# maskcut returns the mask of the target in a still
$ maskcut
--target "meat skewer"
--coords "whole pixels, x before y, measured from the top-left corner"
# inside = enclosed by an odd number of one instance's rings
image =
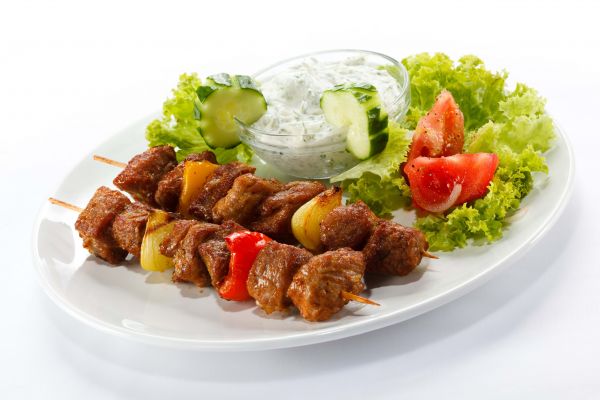
[[[254,176],[255,168],[244,163],[236,162],[215,166],[214,170],[191,197],[188,204],[181,204],[178,200],[182,194],[185,165],[187,161],[206,161],[217,163],[214,154],[207,151],[197,154],[192,154],[177,165],[173,148],[169,146],[156,146],[134,156],[112,182],[120,189],[130,194],[135,199],[167,211],[179,211],[192,218],[218,223],[226,219],[232,219],[254,231],[258,231],[281,241],[294,242],[290,221],[295,211],[308,201],[326,189],[322,183],[315,181],[298,181],[285,184],[273,179],[265,179]],[[95,160],[118,166],[123,164],[100,156],[94,156]]]
[[[240,162],[220,166],[204,188],[199,201],[190,206],[191,215],[203,220],[218,222],[231,219],[249,228],[284,242],[295,242],[290,227],[291,217],[298,208],[325,189],[321,183],[308,181],[292,182],[285,185],[277,181],[263,179],[253,175],[253,169],[244,167]],[[368,244],[367,239],[375,232],[380,238],[369,246],[368,271],[404,276],[419,264],[422,257],[438,258],[427,252],[427,241],[420,231],[384,221],[375,216],[365,203],[360,202],[355,205],[340,207],[328,216],[332,223],[323,222],[321,240],[328,250],[344,247],[360,250]],[[152,164],[151,170],[161,171],[174,163],[175,152],[170,146],[158,146],[134,157],[114,181],[118,187],[132,194],[136,198],[149,198],[152,191],[137,184],[131,184],[123,177],[139,175],[133,171],[154,177],[159,182],[145,185],[156,188],[155,199],[165,197],[163,188],[169,187],[172,193],[171,197],[176,197],[182,183],[164,184],[178,174],[182,174],[184,161],[165,174],[164,178],[155,173],[144,173],[148,165]],[[385,237],[385,233],[394,233],[386,248],[376,248]],[[124,164],[95,155],[96,160],[119,166]],[[210,151],[199,154],[199,159],[207,159],[207,153],[215,157]],[[394,255],[385,257],[393,249]]]
[[[191,282],[199,286],[213,286],[219,290],[229,272],[230,251],[224,239],[234,232],[246,229],[239,223],[280,240],[292,241],[291,216],[302,206],[326,189],[321,183],[306,181],[283,183],[254,176],[254,167],[237,162],[217,166],[213,152],[191,154],[181,163],[176,162],[174,149],[169,146],[157,146],[133,157],[114,181],[115,185],[130,194],[137,202],[133,203],[120,192],[101,187],[79,216],[76,226],[89,252],[111,263],[118,264],[130,253],[138,258],[152,225],[148,216],[157,215],[164,217],[157,230],[161,230],[159,256],[166,260],[164,267],[174,266],[173,280]],[[253,256],[248,279],[242,281],[248,292],[267,313],[285,310],[292,302],[307,321],[327,320],[349,301],[373,302],[358,295],[364,289],[363,276],[365,272],[404,275],[416,267],[427,253],[427,241],[420,231],[380,219],[362,202],[340,207],[327,212],[316,227],[325,253],[315,256],[303,249],[273,241]],[[202,182],[192,182],[195,198],[182,208],[190,171],[204,175]],[[166,212],[175,210],[194,216],[197,220],[186,220]],[[95,155],[94,159],[118,166],[124,164]]]
[[[292,302],[297,307],[304,318],[310,321],[322,321],[328,319],[340,310],[349,301],[356,299],[357,294],[364,290],[363,276],[367,267],[363,253],[346,247],[314,256],[304,249],[272,241],[259,252],[250,270],[247,283],[248,291],[258,305],[268,314],[277,311],[285,311]],[[379,305],[373,301],[371,305]]]
[[[81,211],[84,218],[79,218],[76,225],[81,234],[83,231],[84,245],[93,253],[94,253],[110,262],[115,263],[119,257],[123,256],[124,249],[120,249],[110,248],[110,244],[120,246],[123,241],[119,237],[118,230],[114,229],[108,221],[107,215],[112,215],[114,219],[112,225],[116,223],[118,218],[125,214],[130,216],[134,209],[143,210],[145,206],[135,203],[128,204],[121,198],[122,194],[101,186],[86,208],[85,210],[71,204],[52,198],[49,199],[51,203],[76,211]],[[99,214],[98,205],[100,204],[97,200],[102,200],[106,201],[112,196],[111,207],[124,210],[119,214],[115,215],[111,212],[105,213],[104,218],[100,218],[101,221],[98,227],[92,228],[89,223],[89,214],[97,217]],[[343,304],[348,301],[356,301],[372,305],[379,305],[370,300],[348,291],[343,290],[336,294],[343,299]],[[186,247],[185,243],[188,239],[189,233],[182,239],[181,229],[179,233],[174,232],[174,236],[178,236],[167,241],[166,246],[167,248],[175,242],[183,242],[184,251],[190,251],[190,246]],[[203,223],[197,221],[183,220],[178,220],[177,223],[184,224],[188,223],[188,231],[202,225],[211,225],[217,227],[213,224]],[[86,233],[94,231],[97,239],[86,237]],[[139,233],[139,219],[134,222]],[[326,315],[330,315],[325,311],[320,313]],[[127,245],[129,251],[131,248],[131,244]],[[192,244],[191,249],[194,249],[194,244]],[[295,249],[303,251],[302,249],[295,248]],[[130,228],[129,231],[136,230]],[[360,287],[361,292],[364,287]],[[313,306],[311,309],[319,307]],[[108,237],[112,234],[113,238]],[[137,255],[139,258],[139,250]],[[299,299],[303,299],[300,295]],[[138,249],[140,245],[138,242]]]

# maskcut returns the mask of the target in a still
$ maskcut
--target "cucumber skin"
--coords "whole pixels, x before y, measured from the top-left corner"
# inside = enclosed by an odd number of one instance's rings
[[[226,87],[244,89],[250,89],[254,90],[259,91],[254,81],[250,76],[244,75],[236,75],[232,76],[226,73],[221,73],[219,74],[212,75],[207,78],[207,86],[215,88],[216,87]]]
[[[382,114],[380,106],[369,110],[367,115],[368,115],[369,132],[376,132],[369,135],[369,140],[371,144],[369,153],[367,157],[362,159],[368,158],[382,151],[386,147],[389,136],[388,123],[388,115],[384,111]]]
[[[387,131],[388,127],[388,117],[386,112],[382,113],[380,107],[376,107],[369,110],[367,115],[368,117],[369,128],[369,132],[373,132],[375,133],[380,132]]]
[[[233,86],[232,78],[229,74],[225,73],[222,73],[218,74],[212,75],[207,78],[207,82],[210,86],[231,87]]]
[[[370,135],[369,139],[371,144],[369,153],[366,157],[362,158],[363,157],[356,157],[362,160],[367,159],[379,153],[384,150],[387,144],[389,136],[387,128],[385,131],[381,131],[375,134]],[[346,148],[347,151],[354,155],[354,154],[350,149]]]
[[[359,82],[361,83],[347,84],[340,84],[336,85],[330,89],[326,90],[329,91],[344,91],[349,89],[358,91],[376,93],[377,91],[375,87],[371,84],[363,82]]]
[[[251,89],[257,91],[259,91],[257,86],[252,78],[246,75],[236,75],[235,78],[240,89]]]
[[[200,103],[204,102],[207,97],[218,88],[211,86],[201,86],[197,88],[196,92],[198,99]]]

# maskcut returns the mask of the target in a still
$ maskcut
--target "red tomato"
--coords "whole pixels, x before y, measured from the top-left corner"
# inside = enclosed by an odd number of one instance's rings
[[[420,156],[431,157],[451,156],[462,152],[464,141],[464,120],[463,115],[450,92],[444,90],[437,98],[431,110],[423,117],[419,121],[414,134],[409,154],[408,155],[408,161]]]
[[[486,153],[478,153],[474,154],[458,154],[451,156],[438,158],[418,157],[405,164],[404,171],[408,178],[410,187],[415,204],[425,210],[438,213],[443,212],[452,207],[484,196],[493,177],[499,161],[496,154]]]

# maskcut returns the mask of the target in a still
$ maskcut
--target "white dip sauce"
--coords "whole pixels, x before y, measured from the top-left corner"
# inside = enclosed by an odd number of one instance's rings
[[[395,100],[401,95],[398,82],[385,69],[380,69],[375,65],[367,64],[364,57],[352,57],[339,62],[331,63],[320,62],[314,58],[309,58],[300,63],[285,70],[265,81],[260,81],[260,88],[268,104],[267,113],[252,126],[256,128],[277,132],[282,135],[314,135],[318,137],[328,136],[333,129],[326,121],[320,106],[320,99],[323,92],[338,84],[351,83],[368,83],[374,85],[377,90],[384,109],[390,114],[395,114]]]
[[[251,127],[271,134],[255,138],[261,143],[256,143],[267,160],[278,164],[274,157],[284,158],[288,170],[294,164],[292,175],[304,177],[326,177],[334,175],[356,164],[357,160],[344,150],[345,144],[346,129],[335,128],[328,123],[320,106],[320,99],[323,92],[338,84],[351,83],[368,83],[376,87],[383,107],[388,114],[393,115],[397,114],[401,105],[396,101],[401,94],[398,81],[385,70],[367,62],[364,57],[358,56],[335,62],[323,62],[312,58],[308,58],[258,82],[268,105],[267,112]],[[323,169],[320,173],[316,172],[319,168]]]

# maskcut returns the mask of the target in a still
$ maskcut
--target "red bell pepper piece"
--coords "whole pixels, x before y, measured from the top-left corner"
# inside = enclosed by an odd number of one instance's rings
[[[218,290],[219,296],[227,300],[242,301],[251,299],[247,289],[247,281],[250,269],[259,252],[272,239],[261,233],[244,230],[232,233],[225,238],[227,246],[231,254],[228,274],[224,279]]]

